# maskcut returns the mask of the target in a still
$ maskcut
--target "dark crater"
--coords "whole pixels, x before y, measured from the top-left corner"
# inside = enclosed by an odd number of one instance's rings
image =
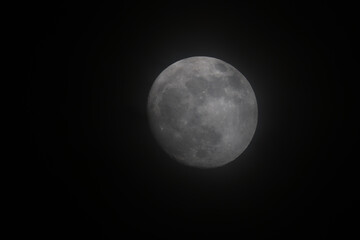
[[[220,62],[217,63],[215,63],[215,68],[220,71],[223,72],[227,71],[227,67],[225,66],[226,65]]]
[[[197,95],[202,93],[202,91],[206,90],[208,87],[209,83],[205,78],[201,77],[193,77],[185,83],[186,86],[190,92],[191,93],[194,95]]]
[[[214,78],[210,83],[207,92],[210,96],[218,98],[226,95],[225,91],[226,83],[224,80],[216,78]]]
[[[179,129],[179,118],[180,120],[189,108],[189,104],[182,100],[186,99],[187,92],[181,89],[171,88],[169,89],[168,89],[163,93],[161,101],[160,100],[159,105],[161,117],[166,124],[169,125],[175,129]]]
[[[234,73],[234,74],[228,77],[227,79],[228,81],[230,86],[237,90],[243,89],[242,88],[242,84],[241,77],[236,73]]]

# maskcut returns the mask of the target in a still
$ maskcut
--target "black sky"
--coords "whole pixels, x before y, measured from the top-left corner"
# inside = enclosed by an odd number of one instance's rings
[[[116,6],[69,6],[45,5],[32,6],[24,17],[23,37],[29,58],[29,78],[25,85],[28,91],[26,103],[29,133],[29,149],[25,153],[35,168],[26,202],[29,211],[26,218],[31,224],[30,231],[43,239],[117,239],[127,236],[171,239],[195,235],[201,237],[229,234],[236,238],[249,237],[267,239],[274,237],[293,239],[308,237],[346,236],[353,232],[355,225],[353,218],[355,175],[353,166],[355,159],[349,152],[355,145],[354,121],[350,117],[354,111],[351,86],[354,79],[351,71],[355,65],[352,48],[355,25],[351,7],[344,4],[331,4],[324,1],[307,3],[290,1],[261,3],[257,1],[246,3],[241,1],[212,3],[176,2],[164,4],[119,2]],[[247,77],[257,96],[259,115],[258,126],[251,146],[235,161],[219,169],[203,170],[186,167],[172,161],[161,149],[151,135],[147,121],[146,108],[148,93],[154,80],[164,68],[176,61],[190,56],[208,56],[218,58],[234,66]]]

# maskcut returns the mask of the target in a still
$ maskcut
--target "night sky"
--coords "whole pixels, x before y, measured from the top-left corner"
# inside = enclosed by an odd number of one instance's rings
[[[355,65],[351,43],[355,26],[351,10],[353,6],[331,4],[324,1],[308,4],[303,1],[275,1],[244,3],[240,1],[196,4],[192,2],[175,1],[167,4],[124,2],[109,6],[36,5],[30,7],[23,19],[23,39],[26,50],[28,80],[24,85],[26,89],[27,148],[23,150],[34,169],[27,181],[31,189],[24,199],[29,233],[39,239],[139,239],[183,239],[195,235],[198,239],[219,236],[245,239],[282,237],[292,239],[350,236],[355,228],[354,213],[355,170],[353,166],[355,159],[349,151],[356,147],[353,115],[352,82],[356,79],[350,74]],[[224,167],[206,170],[188,167],[171,160],[160,147],[150,132],[146,110],[148,93],[156,77],[168,66],[176,61],[190,56],[208,56],[220,59],[234,66],[248,79],[257,97],[259,115],[257,129],[251,144],[239,158]]]

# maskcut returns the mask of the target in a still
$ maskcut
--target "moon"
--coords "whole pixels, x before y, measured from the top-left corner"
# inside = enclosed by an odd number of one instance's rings
[[[258,110],[255,94],[249,82],[239,71],[229,64],[221,60],[210,57],[198,56],[183,59],[172,64],[160,73],[152,85],[148,98],[147,110],[150,128],[157,142],[170,157],[183,164],[199,168],[213,168],[222,166],[236,159],[248,147],[255,133],[258,117]]]

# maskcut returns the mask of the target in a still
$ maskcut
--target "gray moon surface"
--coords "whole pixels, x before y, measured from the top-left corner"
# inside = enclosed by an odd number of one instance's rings
[[[253,90],[249,82],[239,71],[229,64],[216,58],[199,56],[182,59],[169,66],[157,77],[152,86],[149,94],[147,108],[150,127],[154,137],[167,154],[177,161],[186,165],[201,168],[213,168],[222,166],[234,160],[248,147],[255,133],[258,117],[257,101]]]

